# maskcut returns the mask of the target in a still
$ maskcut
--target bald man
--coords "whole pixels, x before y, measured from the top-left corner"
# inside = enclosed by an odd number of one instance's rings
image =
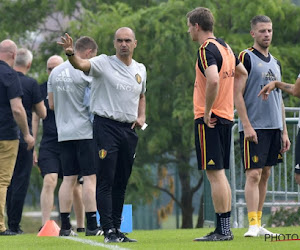
[[[4,219],[4,212],[6,201],[7,188],[10,184],[17,156],[19,144],[19,127],[21,131],[28,150],[32,149],[34,145],[34,140],[29,131],[25,109],[24,109],[21,98],[23,95],[21,84],[16,71],[15,72],[12,68],[15,62],[17,51],[17,45],[12,41],[7,39],[0,43],[0,236],[9,236],[17,234],[6,229]]]
[[[72,38],[67,34],[59,44],[63,47],[72,65],[93,77],[90,107],[94,116],[93,133],[96,144],[95,160],[97,169],[97,207],[100,214],[100,222],[105,236],[104,243],[125,242],[136,242],[136,240],[130,239],[120,232],[121,218],[127,184],[132,170],[138,138],[134,128],[141,128],[145,122],[145,115],[146,99],[145,95],[146,87],[146,69],[144,65],[135,61],[133,57],[134,50],[137,46],[137,42],[134,31],[130,28],[126,27],[121,27],[115,32],[114,39],[114,47],[117,53],[111,57],[103,54],[88,60],[81,59],[74,50]]]

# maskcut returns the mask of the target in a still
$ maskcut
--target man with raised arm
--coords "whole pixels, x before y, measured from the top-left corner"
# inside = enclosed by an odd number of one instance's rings
[[[74,51],[72,39],[67,33],[59,44],[62,45],[72,65],[93,77],[91,91],[91,100],[90,107],[91,111],[94,115],[93,134],[95,143],[95,158],[97,170],[97,207],[100,214],[100,222],[103,229],[105,237],[104,242],[108,243],[119,242],[132,242],[137,241],[127,237],[120,231],[122,211],[125,197],[126,187],[132,170],[138,138],[134,128],[140,128],[144,125],[146,117],[145,118],[146,100],[145,96],[146,86],[146,69],[144,65],[133,60],[133,52],[137,45],[137,41],[133,29],[126,27],[121,27],[115,32],[114,39],[114,46],[116,50],[116,54],[112,56],[108,56],[103,54],[88,60],[81,59]]]

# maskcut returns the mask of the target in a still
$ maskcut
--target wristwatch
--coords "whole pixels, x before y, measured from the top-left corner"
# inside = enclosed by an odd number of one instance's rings
[[[73,51],[72,54],[70,54],[66,53],[66,56],[70,57],[75,55]]]

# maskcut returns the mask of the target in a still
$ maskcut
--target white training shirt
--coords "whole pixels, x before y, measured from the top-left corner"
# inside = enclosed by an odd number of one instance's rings
[[[86,87],[90,85],[92,78],[86,75],[81,71],[74,68],[69,61],[66,61],[54,68],[51,73],[48,80],[48,93],[53,92],[53,96],[55,117],[58,135],[58,142],[63,141],[87,139],[93,139],[92,130],[92,125],[89,118],[89,111],[87,106],[83,104],[83,101]]]
[[[130,123],[136,121],[138,114],[138,108],[140,95],[146,92],[146,69],[144,65],[133,60],[131,64],[128,66],[118,59],[116,55],[108,56],[103,54],[90,59],[91,67],[89,74],[93,79],[91,89],[90,109],[93,114],[118,121]]]

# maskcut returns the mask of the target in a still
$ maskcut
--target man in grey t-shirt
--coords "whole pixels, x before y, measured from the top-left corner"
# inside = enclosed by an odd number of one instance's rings
[[[116,50],[116,55],[111,56],[101,55],[90,60],[83,60],[73,53],[73,48],[72,39],[67,33],[60,44],[62,45],[71,63],[74,67],[87,73],[93,77],[91,92],[91,111],[95,116],[93,128],[94,138],[96,145],[96,151],[95,158],[97,169],[97,205],[100,215],[101,225],[104,231],[105,239],[105,243],[114,242],[133,242],[137,240],[127,238],[124,234],[120,232],[121,218],[126,188],[131,172],[135,156],[135,151],[138,138],[134,128],[143,126],[145,122],[145,109],[146,101],[145,97],[146,85],[146,69],[144,65],[135,61],[132,57],[137,44],[133,30],[127,27],[122,27],[115,32],[114,41],[114,46]]]
[[[73,191],[79,174],[83,176],[83,201],[85,209],[87,222],[86,236],[93,236],[100,235],[102,231],[98,228],[96,218],[96,172],[94,161],[94,148],[92,130],[92,125],[89,118],[89,110],[84,103],[85,89],[90,86],[91,77],[87,76],[80,71],[73,68],[68,60],[53,69],[48,80],[48,96],[50,109],[54,109],[59,143],[61,148],[61,161],[64,177],[59,192],[59,197],[61,221],[61,225],[60,236],[72,236],[77,235],[71,230],[70,215],[72,204]],[[88,59],[97,55],[97,44],[91,37],[82,37],[75,43],[75,51],[79,58]]]

